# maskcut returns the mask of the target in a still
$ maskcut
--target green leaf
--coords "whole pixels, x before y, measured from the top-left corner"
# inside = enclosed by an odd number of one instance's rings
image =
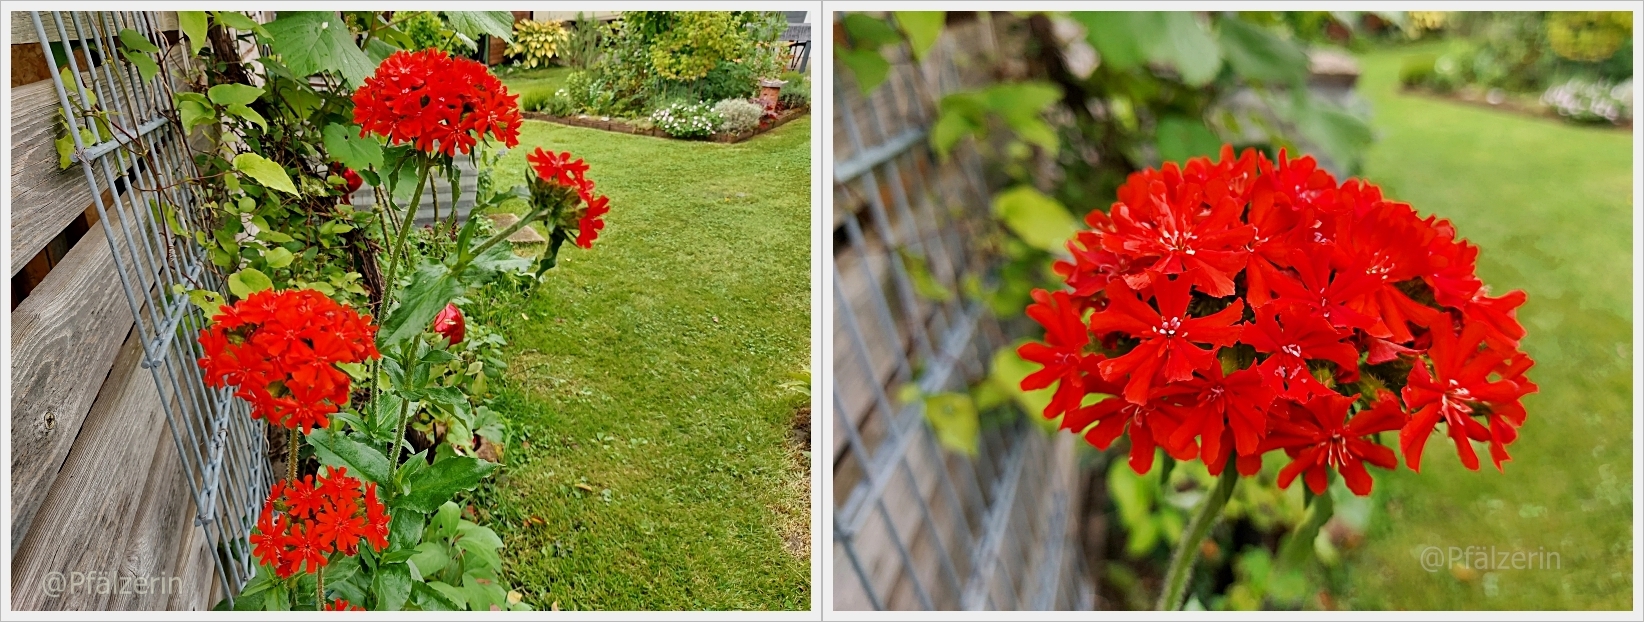
[[[424,542],[416,547],[415,552],[407,562],[424,578],[429,577],[443,569],[450,561],[450,556],[444,544],[437,542]]]
[[[945,160],[950,154],[954,146],[966,136],[975,134],[980,128],[969,120],[966,115],[955,111],[951,111],[944,108],[937,120],[933,125],[930,134],[930,141],[933,149]]]
[[[175,95],[174,99],[185,134],[191,133],[194,127],[215,123],[217,119],[217,114],[215,109],[208,101],[204,95],[196,93],[180,93]]]
[[[207,13],[203,11],[177,11],[177,17],[180,29],[188,41],[188,50],[190,54],[194,54],[208,45],[207,35],[208,31]]]
[[[357,441],[345,435],[334,433],[324,428],[318,428],[307,435],[308,444],[314,448],[316,457],[322,465],[344,467],[367,480],[381,484],[390,483],[391,471],[387,457],[377,447]]]
[[[460,523],[461,508],[455,502],[447,501],[437,509],[429,524],[431,530],[430,537],[438,539],[448,539],[456,535],[457,527]]]
[[[239,104],[233,104],[225,107],[225,112],[239,117],[257,125],[266,132],[268,128],[265,120],[259,113],[245,105]]]
[[[1349,172],[1357,170],[1364,152],[1374,140],[1371,130],[1365,121],[1328,102],[1309,97],[1296,110],[1295,122],[1300,133]]]
[[[1078,229],[1077,223],[1068,211],[1054,199],[1027,185],[1019,185],[995,196],[993,205],[995,214],[1018,236],[1026,243],[1040,249],[1053,252],[1060,251]]]
[[[262,272],[253,268],[245,268],[231,275],[228,279],[228,285],[232,294],[239,298],[244,299],[252,293],[273,288],[272,281]]]
[[[493,530],[469,521],[463,520],[458,523],[458,530],[462,542],[467,542],[493,551],[504,546],[502,541]]]
[[[273,268],[282,268],[288,266],[292,261],[294,256],[292,252],[282,247],[274,247],[264,251],[263,256],[268,265]]]
[[[1220,50],[1215,40],[1194,13],[1184,12],[1157,12],[1163,21],[1164,36],[1143,42],[1149,58],[1154,61],[1167,63],[1177,68],[1183,82],[1191,86],[1202,86],[1214,79],[1222,64]]]
[[[403,609],[411,594],[412,584],[409,566],[404,563],[384,564],[378,568],[373,584],[373,591],[377,597],[376,610],[398,611]]]
[[[506,608],[506,591],[495,580],[478,577],[465,573],[462,589],[471,610],[480,611],[488,611],[494,606],[500,609]]]
[[[390,538],[390,548],[400,549],[411,548],[422,540],[425,524],[425,520],[422,514],[406,511],[408,512],[391,512]]]
[[[248,175],[266,187],[296,195],[297,191],[284,169],[277,164],[259,155],[252,153],[243,153],[236,156],[233,161],[234,169]]]
[[[220,84],[211,87],[207,92],[207,97],[212,103],[222,106],[228,106],[237,104],[244,105],[250,104],[261,96],[265,92],[262,88],[241,84]]]
[[[358,126],[350,124],[346,125],[334,123],[326,126],[323,132],[323,142],[326,150],[332,158],[349,168],[357,171],[383,166],[383,156],[380,144],[373,139],[361,137]]]
[[[195,289],[188,292],[190,302],[200,308],[205,314],[207,318],[214,318],[221,310],[226,301],[220,293],[214,291],[201,289]]]
[[[876,50],[881,46],[893,44],[900,42],[902,38],[898,31],[885,20],[860,13],[852,13],[845,16],[842,21],[843,26],[852,39],[853,48]]]
[[[443,11],[447,22],[453,30],[471,37],[477,37],[483,34],[490,34],[510,43],[513,43],[513,28],[514,20],[511,12],[503,11]]]
[[[1026,340],[997,349],[994,355],[988,381],[1006,392],[1029,417],[1035,420],[1043,420],[1043,413],[1050,403],[1054,394],[1054,388],[1047,388],[1031,391],[1021,390],[1021,381],[1039,369],[1039,365],[1023,360],[1016,351]],[[1076,430],[1076,434],[1084,430]]]
[[[435,315],[464,290],[464,285],[442,264],[429,263],[420,267],[402,294],[400,305],[393,310],[383,322],[379,334],[379,347],[383,348],[404,342],[419,334],[429,327]]]
[[[859,89],[865,94],[871,93],[875,89],[887,78],[890,67],[889,63],[875,50],[850,50],[839,48],[836,51],[837,62],[850,70],[855,77]]]
[[[149,40],[143,34],[131,29],[124,29],[117,34],[121,44],[126,48],[132,51],[151,54],[159,51],[159,47]]]
[[[1157,144],[1160,157],[1163,161],[1181,163],[1192,157],[1199,156],[1209,156],[1214,157],[1219,154],[1222,142],[1201,120],[1173,115],[1160,118],[1157,127]]]
[[[1300,86],[1308,74],[1308,57],[1303,50],[1292,42],[1281,38],[1267,29],[1236,18],[1224,18],[1219,21],[1218,44],[1233,71],[1246,79],[1269,84],[1282,84]]]
[[[465,592],[461,589],[441,581],[433,581],[426,584],[431,590],[441,596],[453,610],[462,610],[467,602],[467,597]]]
[[[232,29],[244,32],[265,32],[262,25],[244,14],[237,11],[215,11],[211,14],[219,24]]]
[[[1098,11],[1094,12],[1073,12],[1071,17],[1085,26],[1087,41],[1100,53],[1100,63],[1120,71],[1127,70],[1140,65],[1147,60],[1144,43],[1164,36],[1162,20],[1156,19],[1156,14],[1149,12]]]
[[[452,456],[438,461],[427,470],[416,474],[410,482],[410,493],[393,500],[396,506],[423,513],[433,512],[459,492],[471,490],[487,475],[499,465],[465,456]]]
[[[901,31],[905,34],[916,59],[922,60],[939,37],[946,20],[946,11],[898,11],[894,14]]]
[[[335,11],[312,11],[290,12],[281,11],[278,18],[264,27],[272,39],[270,46],[288,69],[295,75],[303,77],[326,71],[334,72],[344,77],[350,84],[359,85],[376,68],[365,53],[356,45],[348,27]]]
[[[54,145],[59,158],[59,170],[66,169],[72,165],[72,158],[75,148],[75,144],[73,136],[65,135],[54,140]]]
[[[907,249],[898,247],[897,252],[902,259],[917,294],[925,299],[942,302],[952,301],[954,295],[952,291],[943,284],[931,273],[928,263],[925,258]]]
[[[979,417],[974,403],[969,395],[961,393],[938,393],[926,397],[924,401],[924,414],[941,445],[948,450],[974,457],[977,453],[979,446]]]
[[[141,80],[145,82],[151,81],[158,74],[159,68],[156,62],[146,54],[129,50],[121,50],[122,55],[138,70]]]
[[[460,596],[460,590],[442,582],[435,581],[424,583],[414,583],[412,591],[412,601],[424,611],[454,611],[463,609],[462,599],[456,598],[445,590],[439,589],[439,585]]]

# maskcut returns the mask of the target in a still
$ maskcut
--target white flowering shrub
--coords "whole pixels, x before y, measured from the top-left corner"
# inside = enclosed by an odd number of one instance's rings
[[[706,103],[687,103],[679,102],[654,110],[651,115],[651,121],[669,135],[678,138],[697,138],[710,136],[719,128],[723,121],[722,116]]]
[[[757,128],[764,111],[761,106],[745,99],[725,99],[715,104],[713,110],[721,116],[723,120],[719,129],[724,132],[737,133]]]
[[[1633,106],[1631,78],[1618,83],[1572,78],[1564,83],[1551,87],[1545,91],[1541,99],[1542,103],[1556,109],[1561,116],[1580,122],[1606,122],[1615,123],[1622,119],[1631,119]]]

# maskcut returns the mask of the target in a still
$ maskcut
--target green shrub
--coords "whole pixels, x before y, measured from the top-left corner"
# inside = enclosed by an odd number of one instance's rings
[[[745,99],[725,99],[715,104],[712,110],[722,118],[719,128],[722,132],[739,133],[757,128],[764,111],[761,106]]]
[[[543,111],[548,100],[554,94],[543,90],[529,90],[520,94],[518,103],[521,110],[528,111]]]
[[[805,74],[790,71],[783,74],[782,79],[786,82],[781,89],[779,95],[779,102],[785,106],[792,108],[810,105],[810,86],[808,78]]]
[[[1435,76],[1435,64],[1438,59],[1436,55],[1427,54],[1409,57],[1402,64],[1399,73],[1399,80],[1401,85],[1406,88],[1430,86]]]
[[[414,49],[437,49],[456,56],[465,56],[474,52],[478,48],[472,39],[450,28],[434,11],[402,11],[394,14],[394,24],[411,39]]]
[[[561,88],[545,100],[543,111],[555,116],[564,117],[569,116],[575,112],[575,107],[568,95],[566,90]]]
[[[654,111],[651,115],[651,121],[669,135],[678,138],[698,138],[711,136],[724,120],[707,103],[676,103]]]
[[[528,20],[514,22],[514,42],[509,44],[505,50],[507,56],[517,58],[520,65],[527,68],[546,67],[563,47],[567,33],[560,21],[547,21],[539,22]]]

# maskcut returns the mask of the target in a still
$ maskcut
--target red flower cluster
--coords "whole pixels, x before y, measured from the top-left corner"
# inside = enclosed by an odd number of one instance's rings
[[[326,606],[326,611],[366,611],[365,608],[351,603],[345,599],[337,599]]]
[[[468,154],[479,139],[489,134],[510,147],[516,146],[522,121],[516,99],[485,66],[473,60],[452,57],[442,51],[428,49],[415,52],[396,51],[385,60],[354,94],[354,121],[362,127],[361,136],[372,134],[386,136],[391,144],[412,142],[418,150],[428,153]]]
[[[543,182],[564,188],[574,189],[581,202],[587,208],[574,215],[579,232],[575,240],[576,245],[585,249],[591,248],[593,242],[605,225],[602,217],[609,212],[608,196],[594,194],[594,183],[585,176],[589,167],[583,159],[573,159],[569,152],[556,153],[538,148],[527,156],[527,160]],[[564,213],[568,217],[574,214]]]
[[[1292,460],[1278,480],[1286,488],[1299,474],[1315,492],[1323,493],[1329,468],[1339,471],[1355,494],[1367,495],[1373,483],[1363,464],[1396,468],[1394,451],[1369,439],[1379,432],[1397,430],[1406,465],[1418,471],[1423,445],[1441,420],[1467,468],[1480,467],[1472,442],[1486,442],[1498,470],[1527,415],[1519,400],[1538,388],[1524,376],[1533,361],[1517,347],[1524,331],[1513,315],[1526,296],[1518,291],[1494,298],[1474,273],[1478,248],[1458,238],[1448,220],[1419,217],[1409,205],[1385,200],[1377,187],[1356,179],[1339,184],[1310,157],[1289,160],[1282,151],[1276,163],[1249,149],[1238,157],[1224,146],[1219,162],[1201,158],[1132,174],[1109,212],[1093,211],[1069,247],[1072,259],[1055,264],[1069,291],[1036,291],[1026,314],[1045,327],[1045,338],[1017,350],[1023,358],[1044,366],[1021,382],[1025,391],[1057,386],[1044,414],[1103,450],[1128,430],[1133,469],[1150,470],[1156,446],[1178,460],[1202,459],[1213,474],[1233,460],[1241,473],[1254,474],[1265,452],[1282,449]],[[1092,393],[1116,396],[1085,406]]]
[[[377,552],[387,546],[390,517],[376,496],[376,483],[364,483],[348,475],[344,467],[327,467],[327,473],[316,482],[312,475],[296,482],[282,481],[274,484],[250,541],[254,545],[253,553],[260,562],[273,568],[279,577],[287,578],[299,572],[313,573],[327,565],[329,553],[338,552],[349,556],[357,554],[362,540]]]
[[[273,424],[304,431],[328,425],[328,417],[349,400],[351,378],[334,364],[355,363],[380,356],[374,342],[376,326],[366,317],[314,290],[263,290],[220,310],[211,326],[201,332],[200,340],[205,356],[197,362],[204,369],[206,381],[213,387],[235,386],[237,395],[251,403],[253,418],[263,418]]]

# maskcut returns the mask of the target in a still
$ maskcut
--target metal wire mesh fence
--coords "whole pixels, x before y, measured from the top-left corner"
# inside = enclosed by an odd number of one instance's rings
[[[231,598],[255,571],[247,537],[272,481],[262,421],[250,420],[246,404],[227,391],[208,388],[195,361],[202,355],[196,336],[209,320],[190,300],[186,290],[228,291],[194,240],[197,211],[203,208],[183,181],[195,167],[176,120],[172,78],[166,69],[147,80],[121,53],[136,42],[120,40],[134,33],[163,49],[167,42],[156,12],[33,12],[29,13],[63,109],[66,132],[75,142],[71,159],[84,173],[143,346],[142,366],[151,371],[196,509],[195,519],[210,539],[221,587]],[[175,54],[163,66],[170,70],[183,60]]]
[[[899,389],[912,384],[923,395],[962,390],[987,375],[993,353],[1013,338],[981,301],[957,293],[991,278],[986,249],[991,196],[979,154],[966,148],[940,159],[926,146],[936,102],[945,94],[986,84],[982,57],[1002,53],[987,19],[950,27],[918,64],[900,49],[885,82],[866,97],[842,70],[835,84],[834,254],[831,263],[836,323],[833,364],[835,511],[835,609],[1090,609],[1094,596],[1077,544],[1078,482],[1070,435],[1050,437],[1022,419],[981,429],[975,455],[944,449],[924,414],[924,402]]]

